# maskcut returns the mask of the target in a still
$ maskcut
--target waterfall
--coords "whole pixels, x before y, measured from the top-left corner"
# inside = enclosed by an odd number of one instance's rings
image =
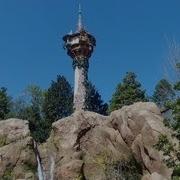
[[[34,148],[37,161],[38,165],[38,170],[37,168],[38,174],[38,179],[41,180],[45,180],[45,179],[42,166],[40,160],[39,152],[38,151],[37,144],[34,140]]]
[[[36,157],[36,158],[38,165],[38,170],[37,168],[38,175],[38,179],[41,180],[46,180],[46,177],[44,172],[43,169],[40,158],[38,150],[37,144],[34,140],[34,149]],[[54,178],[54,173],[55,163],[54,156],[52,153],[50,156],[50,166],[49,173],[48,177],[49,175],[49,180],[53,180]]]
[[[54,168],[55,164],[54,157],[52,156],[50,156],[51,165],[50,166],[50,180],[53,180],[54,178]]]
[[[43,170],[40,162],[40,158],[38,154],[36,156],[38,164],[38,176],[39,180],[44,180]]]

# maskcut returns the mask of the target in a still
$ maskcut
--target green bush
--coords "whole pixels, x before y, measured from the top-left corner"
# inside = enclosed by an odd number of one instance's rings
[[[13,180],[12,169],[7,169],[4,173],[3,177],[2,175],[2,180]]]
[[[176,146],[172,144],[168,139],[166,135],[162,135],[162,133],[159,137],[158,143],[154,146],[158,151],[162,151],[164,156],[166,156],[166,160],[165,158],[164,161],[168,167],[173,169],[172,179],[175,180],[180,180],[180,164],[179,159],[180,161],[180,155],[179,150],[178,150],[173,146]]]
[[[106,167],[106,174],[107,180],[117,179],[118,180],[140,180],[142,176],[142,169],[141,165],[137,163],[137,162],[134,158],[130,158],[132,159],[128,161],[120,161],[116,163],[112,164],[107,164]]]

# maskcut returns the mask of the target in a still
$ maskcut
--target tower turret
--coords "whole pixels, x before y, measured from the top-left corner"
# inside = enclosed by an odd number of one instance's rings
[[[81,110],[86,108],[85,102],[86,98],[86,84],[88,80],[89,59],[91,56],[96,45],[96,40],[94,36],[93,36],[84,29],[82,21],[82,13],[81,6],[79,6],[78,18],[77,31],[73,33],[68,34],[63,37],[64,43],[65,41],[64,46],[67,51],[67,53],[73,60],[73,66],[75,73],[74,94],[74,109],[77,110]]]

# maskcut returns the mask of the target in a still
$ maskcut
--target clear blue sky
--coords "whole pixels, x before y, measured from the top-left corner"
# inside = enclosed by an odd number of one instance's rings
[[[163,65],[167,52],[167,42],[166,38],[171,39],[171,38],[180,39],[180,0],[108,0],[101,1],[99,0],[81,0],[84,13],[84,19],[86,28],[97,37],[97,47],[90,61],[90,68],[89,77],[99,90],[105,100],[109,100],[118,82],[120,82],[127,71],[133,71],[137,74],[140,81],[150,95],[156,83],[163,75]],[[8,88],[8,92],[13,96],[19,95],[24,88],[29,84],[38,84],[43,88],[47,88],[51,81],[55,79],[57,74],[65,75],[73,86],[73,72],[71,64],[71,60],[66,54],[62,47],[62,43],[61,36],[76,28],[78,0],[0,0],[0,73],[0,86],[4,86]]]

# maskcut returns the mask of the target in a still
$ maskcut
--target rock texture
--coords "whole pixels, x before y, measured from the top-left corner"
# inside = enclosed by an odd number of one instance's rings
[[[133,105],[124,107],[112,113],[107,117],[92,112],[82,111],[76,111],[73,115],[55,122],[52,129],[51,135],[47,142],[38,147],[42,165],[45,174],[44,179],[49,180],[108,180],[125,179],[159,180],[171,179],[172,170],[167,168],[163,161],[162,154],[155,149],[153,145],[157,144],[159,135],[166,134],[171,141],[170,131],[164,127],[162,118],[159,110],[155,104],[151,103],[137,103]],[[13,179],[36,179],[37,169],[37,164],[35,154],[33,151],[33,142],[30,136],[27,122],[21,120],[12,119],[0,122],[0,180],[9,175]]]
[[[120,110],[113,112],[108,118],[95,113],[89,112],[76,112],[71,116],[63,119],[53,124],[53,129],[50,137],[47,143],[43,144],[40,148],[40,152],[44,169],[47,175],[47,179],[51,179],[52,173],[55,179],[67,180],[74,179],[100,180],[111,179],[127,177],[126,173],[123,173],[123,170],[135,177],[134,179],[151,179],[155,177],[158,179],[170,179],[172,172],[163,162],[160,153],[153,147],[158,141],[159,134],[169,134],[169,131],[164,127],[162,118],[159,110],[155,104],[151,103],[137,103],[133,105],[124,107]],[[128,168],[131,166],[138,166],[139,163],[142,169],[136,172],[134,169]]]
[[[9,119],[4,121],[0,121],[0,179],[8,180],[27,179],[32,180],[36,179],[36,175],[35,177],[37,167],[35,155],[33,149],[33,141],[31,137],[30,136],[30,132],[28,126],[28,122],[26,121],[15,119]]]

